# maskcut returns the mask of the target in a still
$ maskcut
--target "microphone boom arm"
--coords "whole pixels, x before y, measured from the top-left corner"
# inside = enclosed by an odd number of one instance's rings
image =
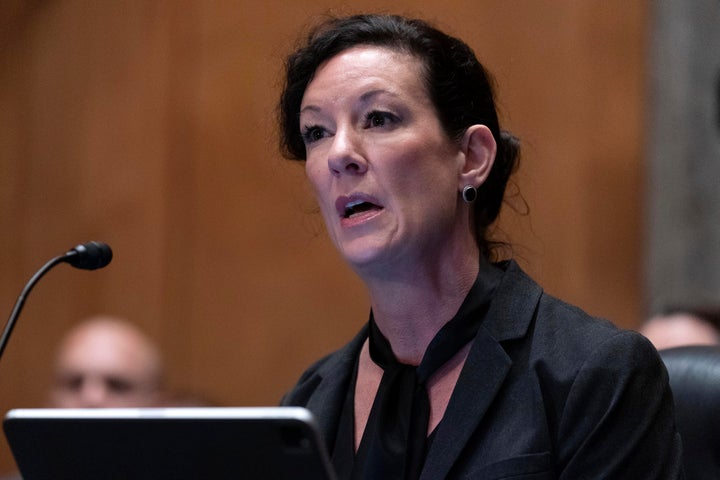
[[[11,334],[17,319],[24,305],[26,298],[37,282],[52,268],[65,260],[65,254],[54,258],[49,261],[38,270],[30,279],[23,289],[17,300],[0,339],[0,359]]]
[[[52,268],[59,263],[66,262],[76,268],[90,270],[92,270],[105,267],[112,259],[112,251],[108,245],[101,242],[92,241],[84,244],[79,245],[62,255],[53,258],[44,265],[32,276],[23,289],[17,300],[10,316],[5,326],[0,342],[0,358],[1,358],[9,338],[25,302],[27,296],[38,281]]]

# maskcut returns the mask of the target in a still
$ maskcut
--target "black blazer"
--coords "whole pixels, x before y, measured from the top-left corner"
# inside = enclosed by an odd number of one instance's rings
[[[421,480],[456,479],[668,479],[683,478],[681,466],[681,443],[673,419],[672,399],[666,371],[654,347],[642,336],[634,332],[620,330],[607,321],[592,318],[580,310],[548,295],[513,262],[499,264],[505,271],[486,318],[475,339],[426,459]],[[303,374],[298,383],[283,399],[283,405],[305,406],[315,414],[329,448],[333,445],[343,402],[362,345],[367,336],[366,326],[348,345],[316,363]]]

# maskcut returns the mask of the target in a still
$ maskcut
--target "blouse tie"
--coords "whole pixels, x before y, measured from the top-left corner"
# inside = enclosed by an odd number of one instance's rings
[[[372,360],[384,370],[359,449],[366,449],[366,461],[354,465],[352,479],[370,479],[415,480],[419,478],[426,456],[430,403],[426,385],[433,373],[448,361],[465,345],[475,337],[485,316],[495,287],[501,276],[499,269],[486,263],[481,265],[481,271],[467,298],[455,316],[442,327],[430,343],[418,367],[399,362],[394,355],[390,344],[378,327],[371,311],[369,325],[369,351]]]

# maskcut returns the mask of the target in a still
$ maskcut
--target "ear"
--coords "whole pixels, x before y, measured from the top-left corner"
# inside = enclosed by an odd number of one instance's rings
[[[484,125],[477,124],[469,127],[466,131],[463,137],[461,146],[464,158],[464,162],[460,174],[458,187],[460,191],[467,185],[471,185],[477,188],[484,183],[488,176],[494,163],[497,149],[497,145],[493,136],[489,128]]]

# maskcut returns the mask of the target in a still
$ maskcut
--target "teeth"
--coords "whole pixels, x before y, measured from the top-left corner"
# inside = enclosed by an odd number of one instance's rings
[[[345,218],[347,218],[351,216],[354,212],[354,208],[364,202],[360,200],[356,200],[348,203],[345,206],[344,214]]]
[[[351,210],[356,206],[361,204],[365,202],[361,200],[356,200],[346,204],[345,208],[346,212],[349,210]]]

